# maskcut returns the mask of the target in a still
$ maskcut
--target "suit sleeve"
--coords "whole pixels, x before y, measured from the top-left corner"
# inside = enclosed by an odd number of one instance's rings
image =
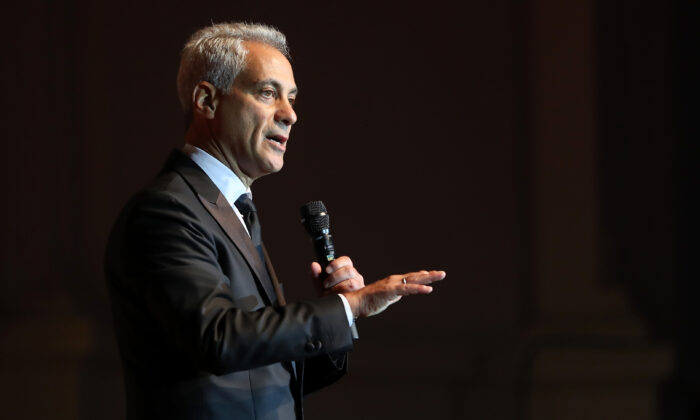
[[[225,276],[218,262],[218,254],[223,251],[209,230],[205,228],[195,212],[172,196],[163,192],[148,192],[141,195],[127,209],[118,223],[108,251],[107,274],[117,301],[131,300],[122,317],[128,322],[139,322],[137,318],[147,319],[141,328],[148,329],[150,325],[194,364],[196,368],[218,375],[279,362],[345,352],[351,348],[352,342],[342,302],[335,296],[278,307],[267,307],[251,312],[236,307],[232,298],[231,283],[236,281]]]
[[[323,355],[305,361],[303,394],[306,395],[331,384],[335,382],[343,376],[348,370],[348,354]]]

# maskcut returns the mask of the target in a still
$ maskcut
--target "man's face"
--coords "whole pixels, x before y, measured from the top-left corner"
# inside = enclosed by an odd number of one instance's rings
[[[268,45],[254,42],[244,42],[248,52],[245,67],[235,79],[230,92],[221,96],[212,129],[227,158],[233,161],[234,171],[236,166],[248,177],[254,179],[281,170],[291,127],[297,120],[293,107],[297,91],[290,62],[276,49]]]

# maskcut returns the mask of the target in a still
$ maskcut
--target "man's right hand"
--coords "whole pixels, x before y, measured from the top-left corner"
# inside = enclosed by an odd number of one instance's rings
[[[432,292],[432,287],[427,285],[437,281],[444,279],[447,274],[443,271],[420,271],[398,275],[393,275],[370,284],[361,289],[355,291],[342,293],[347,299],[353,313],[354,318],[373,316],[382,312],[389,306],[401,299],[402,296],[417,294],[428,294]]]

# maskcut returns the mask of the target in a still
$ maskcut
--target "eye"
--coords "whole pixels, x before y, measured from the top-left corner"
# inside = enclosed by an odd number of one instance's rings
[[[296,98],[294,97],[290,97],[289,96],[288,101],[292,107],[294,107],[296,102]]]
[[[263,89],[260,94],[263,98],[270,99],[275,97],[275,91],[272,89]]]

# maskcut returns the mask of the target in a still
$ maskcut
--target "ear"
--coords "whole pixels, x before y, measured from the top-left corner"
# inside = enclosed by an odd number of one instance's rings
[[[219,101],[217,89],[210,82],[203,81],[194,87],[192,101],[193,99],[193,113],[201,115],[206,119],[213,119],[215,116],[215,112]]]

